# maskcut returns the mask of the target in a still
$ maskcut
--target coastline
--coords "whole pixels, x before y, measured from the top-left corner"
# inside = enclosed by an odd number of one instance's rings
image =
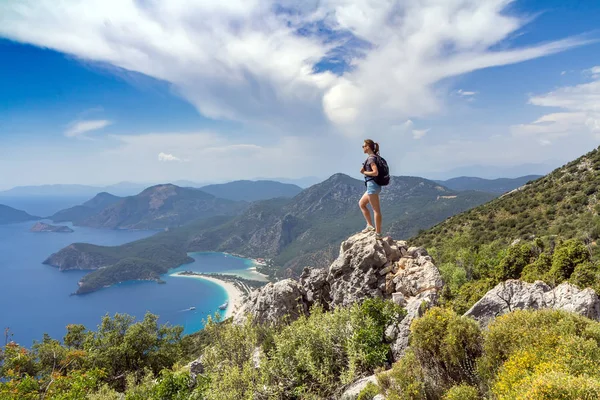
[[[234,314],[239,308],[241,306],[244,294],[234,283],[214,277],[210,277],[205,275],[172,273],[168,276],[175,277],[179,277],[201,279],[212,282],[222,287],[226,291],[228,304],[223,320],[233,316]],[[219,312],[223,312],[220,309]]]

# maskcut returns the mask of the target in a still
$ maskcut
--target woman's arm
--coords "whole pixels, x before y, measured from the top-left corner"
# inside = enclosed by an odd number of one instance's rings
[[[375,163],[371,163],[371,167],[372,171],[364,171],[363,174],[367,176],[375,177],[378,176],[378,171],[377,166]]]

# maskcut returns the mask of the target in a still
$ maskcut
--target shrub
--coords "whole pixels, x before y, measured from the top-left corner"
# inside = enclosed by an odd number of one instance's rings
[[[372,400],[374,396],[376,396],[380,392],[377,386],[371,382],[369,382],[366,386],[359,394],[356,399],[357,400]]]
[[[537,374],[531,380],[519,388],[519,399],[528,400],[574,399],[583,400],[592,400],[600,398],[600,380],[593,377],[580,376],[576,377],[571,375],[560,372],[549,372],[551,373]],[[499,396],[498,399],[504,399],[504,396]]]
[[[542,353],[555,354],[557,349],[571,336],[580,336],[584,339],[592,339],[595,343],[600,337],[600,328],[598,323],[579,315],[559,310],[541,310],[537,311],[525,310],[518,310],[497,318],[490,324],[485,335],[483,350],[483,354],[478,363],[478,369],[481,377],[487,382],[491,382],[505,362],[514,354],[525,351],[533,351],[537,354]],[[532,361],[532,365],[545,360],[539,357]],[[523,370],[520,366],[517,370]],[[524,356],[518,359],[522,360]]]
[[[575,239],[570,239],[561,244],[555,250],[552,259],[552,266],[550,272],[550,276],[557,284],[568,279],[574,271],[576,266],[589,260],[590,258],[589,252],[583,243]]]
[[[391,400],[413,400],[426,398],[426,379],[425,374],[413,350],[409,348],[403,357],[393,365],[391,371],[382,373],[377,375],[378,384],[384,392],[386,399]]]
[[[461,384],[451,388],[449,391],[445,393],[442,399],[445,400],[478,400],[480,397],[478,390],[474,387],[466,384]]]
[[[433,376],[440,386],[447,388],[458,382],[464,382],[475,383],[477,379],[475,372],[475,361],[481,355],[482,345],[482,335],[479,327],[473,319],[459,316],[453,311],[435,307],[431,309],[421,318],[415,320],[411,327],[411,345],[417,358],[425,371]]]
[[[598,278],[599,274],[598,267],[591,262],[587,261],[577,265],[574,270],[569,279],[569,282],[581,288],[591,287],[597,290],[598,284]]]
[[[531,263],[524,267],[520,279],[532,283],[537,280],[541,280],[545,281],[548,280],[548,273],[550,270],[552,262],[552,256],[546,253],[541,253],[538,257],[533,263]]]
[[[526,266],[535,260],[536,256],[530,244],[517,244],[509,248],[504,258],[500,262],[496,270],[496,277],[497,281],[504,281],[508,279],[517,279],[520,277],[521,273]]]
[[[394,320],[398,321],[403,315],[402,309],[392,303],[377,299],[369,299],[360,304],[356,304],[348,309],[339,309],[326,313],[318,306],[313,308],[309,317],[303,316],[274,336],[274,348],[269,353],[267,368],[270,381],[276,381],[282,384],[289,396],[312,395],[323,397],[331,396],[343,384],[351,382],[362,372],[370,372],[376,367],[384,364],[388,358],[389,346],[384,343],[384,329]]]

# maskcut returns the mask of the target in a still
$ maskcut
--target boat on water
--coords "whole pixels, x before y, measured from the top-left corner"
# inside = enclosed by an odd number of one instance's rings
[[[228,305],[228,301],[225,302],[225,303],[218,307],[220,310],[224,310],[226,309]]]
[[[188,309],[190,310],[194,310],[197,308],[193,306]]]

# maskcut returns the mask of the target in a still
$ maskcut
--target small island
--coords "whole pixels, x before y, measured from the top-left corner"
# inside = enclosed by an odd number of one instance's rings
[[[38,222],[29,230],[32,232],[48,232],[69,233],[74,232],[73,229],[72,229],[67,226],[57,226],[40,222]]]

